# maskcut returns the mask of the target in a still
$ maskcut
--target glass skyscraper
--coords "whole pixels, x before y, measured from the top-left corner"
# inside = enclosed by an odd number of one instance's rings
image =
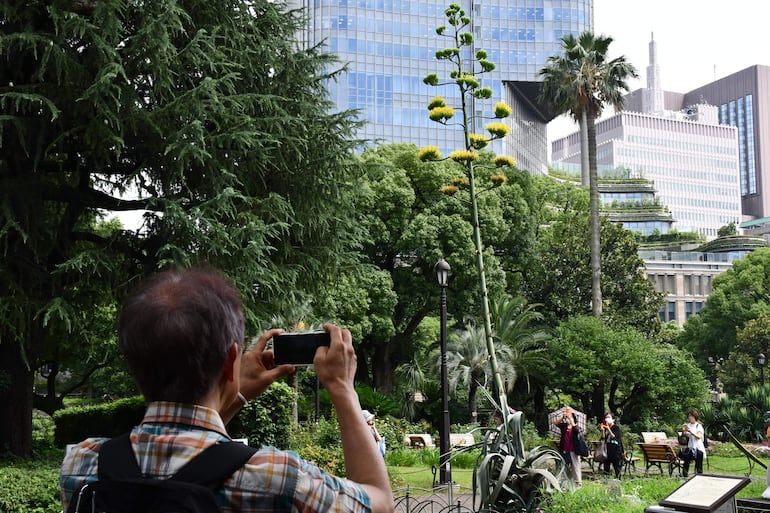
[[[446,152],[460,147],[463,138],[459,128],[445,127],[428,120],[427,103],[436,95],[445,96],[451,106],[460,107],[452,100],[457,98],[456,86],[431,87],[421,81],[429,73],[437,73],[440,78],[448,78],[449,63],[435,59],[435,51],[454,45],[451,39],[436,35],[436,28],[446,24],[444,12],[452,0],[293,0],[291,6],[305,8],[309,18],[305,43],[314,44],[324,41],[329,52],[336,54],[349,70],[340,80],[329,84],[329,90],[340,109],[358,109],[366,124],[359,136],[375,143],[408,142],[419,146],[434,145]],[[516,157],[519,167],[534,173],[543,173],[547,168],[546,124],[554,117],[536,102],[539,81],[537,74],[549,56],[561,53],[560,36],[569,33],[578,34],[593,27],[592,0],[475,0],[472,5],[467,1],[459,2],[472,21],[469,30],[474,34],[475,50],[484,49],[496,67],[493,72],[479,76],[483,85],[493,89],[492,99],[477,104],[477,113],[489,115],[495,102],[504,100],[515,110],[507,122],[511,125],[511,135],[492,150]]]

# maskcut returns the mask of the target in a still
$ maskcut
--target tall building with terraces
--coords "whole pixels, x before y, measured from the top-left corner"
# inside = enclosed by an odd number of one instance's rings
[[[720,227],[733,223],[737,225],[742,221],[739,143],[740,128],[720,123],[718,106],[701,103],[688,104],[686,108],[674,111],[666,108],[666,96],[660,86],[659,70],[656,61],[656,47],[654,39],[650,44],[650,64],[647,69],[648,88],[636,92],[628,98],[626,110],[596,122],[597,160],[600,173],[606,169],[627,168],[653,183],[662,204],[669,208],[674,220],[674,228],[681,232],[697,232],[708,240],[716,238]],[[553,142],[552,149],[553,168],[578,168],[581,156],[580,134],[576,132]]]

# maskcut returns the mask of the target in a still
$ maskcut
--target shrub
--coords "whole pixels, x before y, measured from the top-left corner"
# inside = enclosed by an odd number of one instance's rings
[[[126,432],[142,421],[146,406],[141,395],[102,404],[70,407],[57,411],[53,418],[55,423],[54,442],[58,448],[71,443],[77,443],[89,437],[113,437]],[[293,391],[287,384],[277,382],[272,385],[259,397],[244,407],[228,426],[228,432],[235,438],[248,438],[250,444],[254,446],[271,445],[282,448],[288,447],[291,422],[291,406],[293,399]]]
[[[251,446],[273,446],[284,449],[290,447],[290,433],[293,422],[291,410],[294,398],[294,392],[290,386],[281,382],[275,382],[261,395],[242,408],[238,415],[228,425],[228,431],[233,438],[247,438]]]
[[[421,465],[421,457],[419,449],[412,449],[401,447],[396,448],[386,452],[385,460],[388,465],[394,466],[409,467]]]
[[[330,419],[322,417],[317,424],[311,423],[294,427],[291,434],[290,447],[305,459],[314,463],[327,472],[341,477],[345,476],[344,456],[341,444],[341,436],[336,414],[333,409]]]
[[[0,470],[0,513],[61,513],[61,505],[59,493],[58,476],[61,457],[45,459],[39,459],[10,462],[4,462]]]
[[[341,477],[345,477],[345,471],[344,456],[341,447],[337,446],[325,447],[310,445],[297,450],[298,454],[304,459],[313,463],[328,473]]]
[[[523,424],[522,435],[522,439],[524,446],[527,450],[540,446],[553,447],[549,435],[541,436],[534,423],[526,420]]]
[[[358,395],[361,407],[372,412],[377,416],[393,415],[399,413],[400,407],[398,403],[388,396],[374,390],[369,386],[365,384],[357,384],[355,388]]]
[[[98,405],[80,406],[69,407],[55,412],[53,418],[55,423],[54,442],[57,447],[63,447],[67,444],[76,443],[90,437],[113,437],[128,431],[142,420],[145,409],[144,399],[140,396],[136,396]]]
[[[470,450],[461,451],[453,454],[451,462],[454,468],[467,469],[471,469],[475,466],[481,452],[480,449],[475,448]]]
[[[341,448],[341,435],[336,417],[333,413],[329,420],[322,416],[317,424],[312,422],[293,426],[289,446],[292,450],[299,451],[304,447],[312,445],[323,447],[330,447],[337,446]]]
[[[33,453],[37,455],[45,454],[54,449],[54,436],[55,424],[51,416],[39,410],[33,410],[32,421],[32,445]]]
[[[387,445],[387,452],[404,447],[404,438],[406,434],[416,432],[409,429],[413,426],[404,419],[400,419],[391,416],[387,416],[380,419],[375,419],[378,431],[385,440]],[[421,433],[423,431],[417,431]]]

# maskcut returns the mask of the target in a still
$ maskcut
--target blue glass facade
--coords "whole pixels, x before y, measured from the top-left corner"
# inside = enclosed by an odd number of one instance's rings
[[[721,105],[719,110],[721,123],[738,127],[739,145],[740,183],[742,196],[757,194],[757,178],[755,156],[753,95],[749,94],[745,96]]]
[[[450,104],[457,96],[455,87],[434,87],[423,84],[422,79],[431,72],[448,78],[447,62],[435,60],[435,52],[450,45],[451,39],[436,35],[436,28],[446,24],[444,12],[451,1],[365,0],[304,0],[309,17],[307,41],[311,45],[324,41],[329,51],[339,56],[341,62],[348,65],[348,73],[329,85],[330,94],[340,109],[358,109],[366,124],[358,136],[374,142],[411,142],[419,146],[436,145],[445,152],[459,147],[462,140],[459,128],[452,130],[428,120],[426,107],[430,99],[438,95],[445,96]],[[508,91],[503,81],[538,81],[537,71],[543,67],[547,58],[560,52],[560,37],[567,33],[577,34],[592,28],[592,0],[507,0],[477,1],[471,5],[468,1],[460,3],[471,18],[476,49],[484,49],[497,67],[493,72],[481,76],[484,85],[494,90],[493,98],[476,107],[478,112],[488,114],[496,101],[516,102],[516,95]],[[533,127],[529,119],[518,128],[522,130]],[[513,104],[515,118],[509,123],[516,124],[517,107]],[[503,144],[493,148],[500,153]],[[542,137],[543,149],[547,141]]]

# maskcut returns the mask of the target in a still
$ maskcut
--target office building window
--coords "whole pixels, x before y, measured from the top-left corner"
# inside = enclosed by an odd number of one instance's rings
[[[667,275],[666,280],[665,292],[675,294],[677,293],[676,284],[676,276],[672,274],[673,275]]]

